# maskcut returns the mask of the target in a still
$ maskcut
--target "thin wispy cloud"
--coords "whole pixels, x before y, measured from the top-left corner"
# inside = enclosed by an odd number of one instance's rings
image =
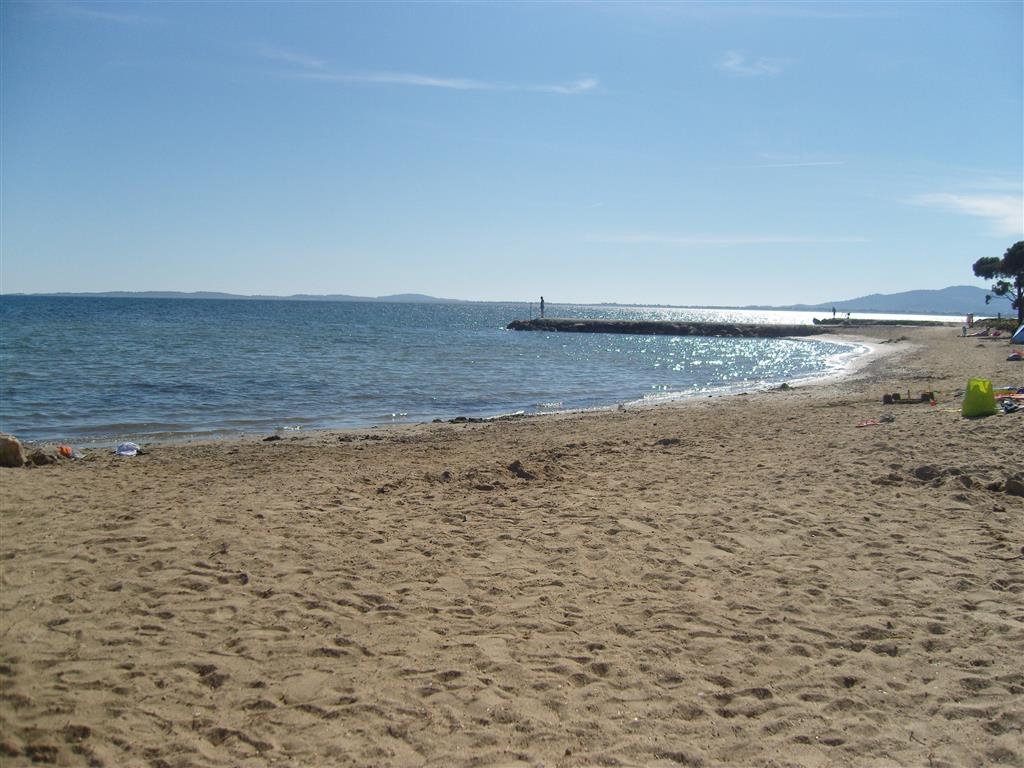
[[[565,84],[530,86],[523,86],[519,88],[522,90],[529,90],[541,92],[546,92],[562,94],[576,94],[585,93],[597,89],[599,85],[599,81],[594,78],[584,78]]]
[[[912,204],[943,209],[954,213],[986,219],[991,222],[994,234],[1012,236],[1019,236],[1024,230],[1024,196],[1017,194],[979,194],[929,193],[916,195],[909,198],[908,202]]]
[[[613,235],[592,235],[586,239],[591,242],[633,245],[649,244],[685,247],[710,246],[726,246],[805,245],[851,244],[868,242],[867,238],[855,236],[748,235],[677,235],[658,233],[636,233]]]
[[[530,92],[569,95],[583,94],[598,89],[599,81],[592,77],[584,77],[568,82],[521,84],[461,77],[453,77],[411,72],[381,71],[340,71],[328,67],[328,62],[321,58],[281,46],[268,44],[254,46],[255,53],[260,57],[286,66],[288,71],[282,75],[292,79],[317,81],[347,86],[398,86],[468,91],[481,91]]]
[[[737,51],[728,51],[717,63],[717,69],[731,75],[745,77],[774,77],[779,75],[784,71],[786,62],[780,59],[765,57],[748,58],[744,53]]]
[[[397,86],[467,91],[514,91],[574,95],[595,91],[599,86],[599,81],[592,77],[583,77],[573,81],[535,84],[521,84],[461,77],[453,77],[411,72],[400,72],[383,70],[369,71],[340,71],[329,67],[326,60],[300,51],[272,44],[254,46],[255,52],[259,57],[287,66],[283,76],[291,79],[316,81],[346,86]]]
[[[256,53],[263,58],[273,61],[299,67],[305,69],[315,70],[324,68],[327,62],[322,59],[300,52],[274,45],[265,44],[256,46]]]
[[[353,74],[345,74],[326,72],[304,72],[291,75],[297,79],[311,80],[348,85],[392,85],[437,88],[456,90],[489,90],[492,88],[486,82],[463,78],[444,78],[410,73],[376,72]]]
[[[406,86],[468,91],[518,91],[563,94],[581,94],[595,90],[599,84],[598,80],[590,77],[566,83],[546,84],[513,84],[465,78],[443,77],[413,73],[386,72],[343,73],[306,71],[292,73],[290,77],[347,85],[378,86]]]

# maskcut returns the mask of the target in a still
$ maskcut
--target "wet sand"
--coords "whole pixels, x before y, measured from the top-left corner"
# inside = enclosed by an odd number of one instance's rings
[[[1004,385],[1024,384],[1024,364],[1007,362],[1008,343],[958,337],[959,328],[881,328],[861,331],[878,350],[865,367],[837,382],[653,408],[464,424],[433,425],[154,447],[144,456],[123,459],[103,452],[45,467],[0,470],[0,764],[139,766],[952,766],[1024,765],[1024,498],[1014,493],[1024,478],[1024,412],[971,420],[959,416],[960,393],[972,375]],[[882,405],[883,394],[935,391],[937,404]]]

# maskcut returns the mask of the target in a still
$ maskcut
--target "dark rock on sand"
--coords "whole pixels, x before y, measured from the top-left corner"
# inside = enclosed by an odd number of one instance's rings
[[[913,476],[925,482],[928,482],[942,476],[942,470],[930,464],[926,464],[913,470]]]
[[[527,480],[532,480],[536,479],[536,475],[526,469],[519,460],[514,460],[508,467],[509,471],[517,477]]]
[[[926,482],[934,480],[939,477],[942,473],[938,468],[932,465],[924,465],[915,469],[913,473],[916,478],[922,481]]]
[[[1004,492],[1011,495],[1024,497],[1024,477],[1016,476],[1007,479],[1004,485]]]

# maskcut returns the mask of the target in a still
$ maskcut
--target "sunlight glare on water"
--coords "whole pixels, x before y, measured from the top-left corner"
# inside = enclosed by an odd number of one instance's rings
[[[171,438],[244,432],[265,433],[284,428],[342,428],[449,418],[611,407],[619,404],[752,389],[834,373],[856,351],[849,345],[817,339],[740,339],[505,331],[508,322],[530,316],[528,304],[394,304],[359,302],[121,299],[0,296],[0,364],[0,429],[30,440],[110,441],[125,438]],[[557,306],[559,316],[742,322],[810,322],[810,313],[753,313],[742,311]]]

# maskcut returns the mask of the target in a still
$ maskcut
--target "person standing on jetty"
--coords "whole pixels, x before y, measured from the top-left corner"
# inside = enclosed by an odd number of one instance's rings
[[[545,315],[545,301],[543,295],[540,298],[540,318],[543,319]]]

